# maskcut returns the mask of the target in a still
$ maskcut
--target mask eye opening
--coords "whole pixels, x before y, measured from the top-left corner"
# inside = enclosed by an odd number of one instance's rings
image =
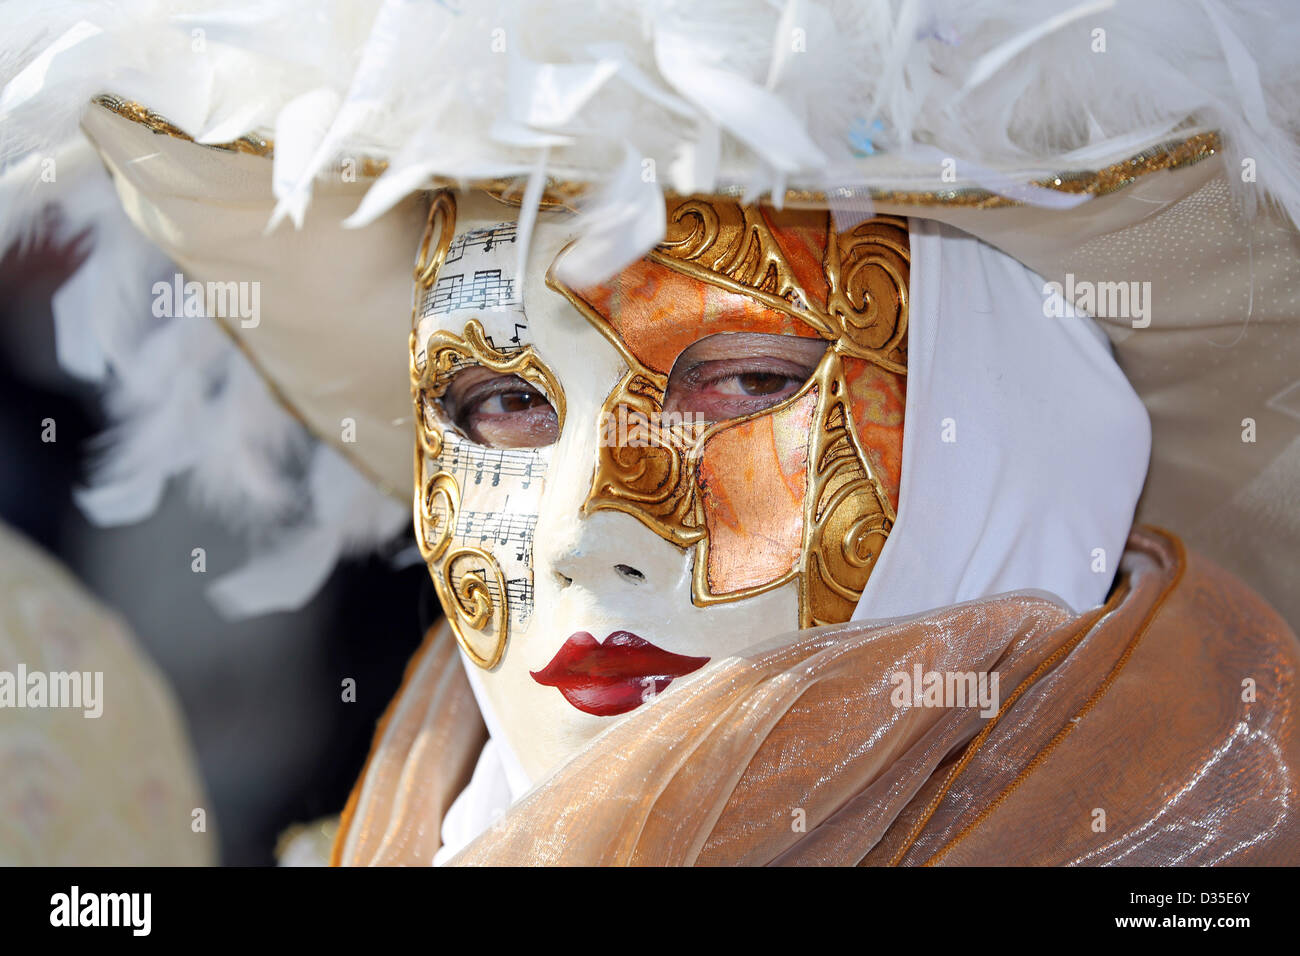
[[[832,344],[825,339],[786,334],[722,332],[698,340],[678,354],[668,377],[663,403],[664,413],[694,416],[703,423],[714,423],[747,417],[775,407],[802,391],[813,377]]]
[[[477,363],[467,363],[445,379],[439,393],[427,394],[444,426],[452,428],[463,439],[488,447],[505,448],[523,448],[546,447],[559,439],[559,413],[546,388],[517,374],[496,371]]]

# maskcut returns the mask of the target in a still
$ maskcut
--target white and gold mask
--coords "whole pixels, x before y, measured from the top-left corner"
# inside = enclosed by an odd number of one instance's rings
[[[541,213],[521,276],[514,210],[485,193],[435,194],[417,265],[410,369],[418,428],[415,482],[415,528],[442,604],[507,742],[533,780],[557,766],[615,718],[649,701],[692,670],[790,630],[849,619],[892,525],[898,503],[906,363],[908,234],[904,220],[879,216],[839,233],[827,211],[779,211],[705,199],[670,200],[666,241],[600,286],[571,288],[555,267],[575,233],[568,212]]]

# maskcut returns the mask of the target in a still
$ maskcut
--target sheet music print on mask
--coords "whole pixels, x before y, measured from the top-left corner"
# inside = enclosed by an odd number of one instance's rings
[[[512,623],[519,624],[527,620],[533,609],[532,562],[533,542],[538,518],[536,505],[546,467],[545,449],[499,449],[480,446],[449,431],[438,468],[453,475],[460,490],[462,506],[455,519],[451,547],[476,547],[492,553],[502,565]],[[495,603],[499,599],[493,574],[484,574]],[[461,571],[480,570],[466,565]],[[446,514],[439,509],[442,521]]]
[[[517,246],[517,223],[503,222],[488,228],[470,231],[454,237],[433,288],[423,303],[420,318],[451,314],[466,309],[480,310],[485,314],[481,318],[488,333],[488,341],[494,348],[506,353],[517,351],[526,343],[527,321],[523,312],[521,294],[514,273],[514,257]],[[509,321],[489,322],[487,316],[494,313]]]
[[[466,547],[488,551],[501,566],[510,628],[521,626],[530,618],[534,605],[533,580],[533,543],[550,448],[494,448],[476,444],[450,428],[445,433],[441,457],[432,466],[453,476],[462,499],[452,532],[451,549]],[[422,341],[437,328],[461,334],[469,320],[482,322],[489,345],[503,353],[515,353],[531,343],[517,275],[517,234],[515,222],[504,222],[454,235],[433,288],[426,293],[417,317]],[[494,574],[468,559],[456,566],[457,574],[480,573],[497,608],[503,600]]]

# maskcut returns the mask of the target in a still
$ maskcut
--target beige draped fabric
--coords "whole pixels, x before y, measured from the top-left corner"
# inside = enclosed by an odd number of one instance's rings
[[[1284,622],[1251,591],[1162,531],[1134,531],[1113,596],[1103,608],[1079,617],[1046,595],[1023,592],[960,605],[902,620],[812,629],[739,657],[716,662],[607,730],[450,861],[464,865],[1062,864],[1275,863],[1300,861],[1300,827],[1294,807],[1300,747],[1293,721],[1300,647]],[[448,636],[431,635],[379,733],[336,843],[337,862],[429,864],[441,816],[468,774],[484,732]],[[897,673],[996,673],[1000,698],[990,719],[979,706],[896,706]]]

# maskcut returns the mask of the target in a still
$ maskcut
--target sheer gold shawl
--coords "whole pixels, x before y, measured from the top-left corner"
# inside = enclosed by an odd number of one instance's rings
[[[1300,832],[1294,808],[1300,750],[1294,727],[1298,643],[1283,621],[1251,591],[1162,532],[1139,530],[1132,535],[1115,590],[1105,606],[1078,618],[1045,594],[1019,593],[955,606],[904,620],[814,629],[740,657],[716,662],[604,732],[450,862],[465,865],[1054,864],[1278,863],[1300,860]],[[485,733],[450,639],[436,632],[425,643],[376,737],[375,747],[346,811],[334,853],[335,863],[428,865],[437,846],[441,814],[467,779]],[[978,707],[894,706],[894,673],[928,671],[997,673],[1001,697],[996,715],[986,720]]]

